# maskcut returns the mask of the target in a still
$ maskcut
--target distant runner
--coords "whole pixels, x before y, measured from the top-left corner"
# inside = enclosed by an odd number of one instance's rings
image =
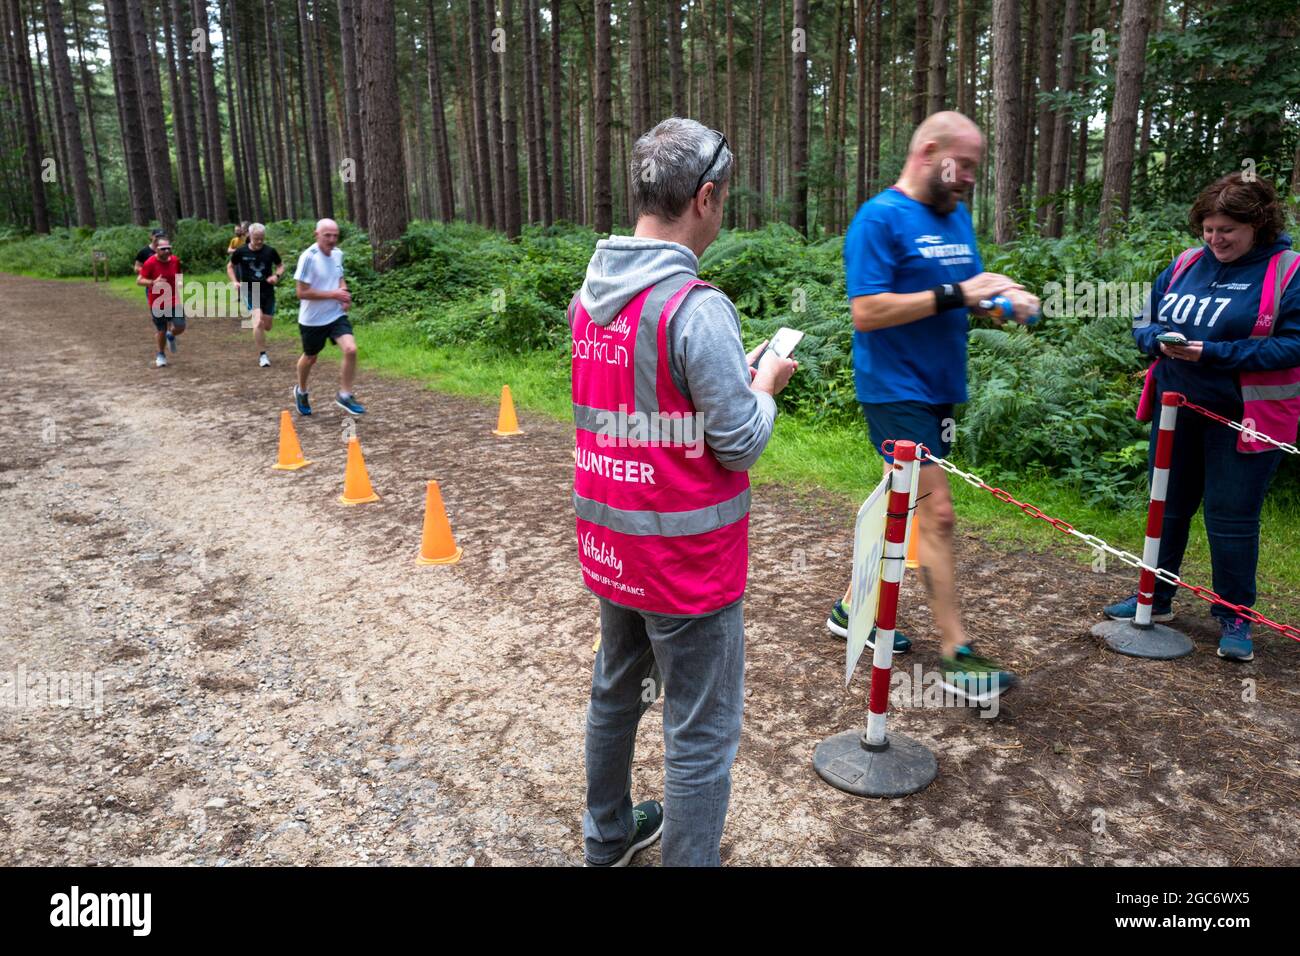
[[[243,304],[252,314],[255,342],[259,351],[259,366],[265,368],[271,364],[266,351],[266,332],[270,330],[276,309],[275,292],[276,286],[285,269],[280,256],[274,248],[265,244],[265,225],[254,222],[249,228],[247,244],[232,251],[226,273],[239,290]]]
[[[149,258],[155,254],[155,249],[158,238],[165,234],[162,229],[154,229],[151,233],[149,244],[141,248],[135,257],[133,266],[135,274],[138,276],[143,265]]]
[[[316,226],[315,234],[317,241],[300,255],[295,272],[296,291],[300,304],[299,322],[303,353],[297,364],[298,381],[294,388],[294,398],[299,415],[312,415],[307,389],[310,372],[327,339],[335,343],[342,354],[340,370],[340,389],[336,396],[336,404],[354,415],[364,414],[366,410],[353,396],[352,388],[355,375],[357,347],[347,312],[351,304],[351,296],[343,275],[343,252],[338,249],[339,227],[333,219],[321,219]]]
[[[156,332],[156,367],[165,367],[167,363],[164,346],[168,346],[174,355],[177,351],[176,337],[183,333],[187,325],[181,303],[183,280],[181,261],[173,255],[170,239],[164,235],[156,236],[155,253],[140,266],[136,284],[145,287],[151,316]]]
[[[246,220],[238,224],[235,228],[235,233],[228,245],[227,253],[228,257],[237,249],[246,244],[249,224]]]

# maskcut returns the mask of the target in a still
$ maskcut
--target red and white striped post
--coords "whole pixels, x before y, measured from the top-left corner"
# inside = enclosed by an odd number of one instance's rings
[[[900,584],[905,566],[907,525],[911,515],[913,471],[918,467],[916,445],[912,441],[894,441],[892,454],[895,465],[892,470],[888,504],[883,566],[876,620],[876,637],[873,657],[869,703],[865,742],[867,746],[882,746],[886,742],[885,729]]]
[[[1172,456],[1173,442],[1178,410],[1183,396],[1176,392],[1164,392],[1161,397],[1161,410],[1159,418],[1155,459],[1151,482],[1149,507],[1143,553],[1143,563],[1152,568],[1157,567]],[[1154,573],[1145,569],[1140,572],[1136,612],[1133,623],[1138,628],[1151,628],[1154,591],[1156,580]]]
[[[906,535],[913,502],[913,472],[919,467],[915,442],[899,440],[891,443],[894,462],[890,478],[882,577],[876,615],[876,631],[866,729],[840,732],[819,743],[813,761],[816,772],[834,787],[860,796],[901,797],[925,788],[937,776],[937,759],[923,744],[899,734],[886,735],[886,720],[900,584],[906,559]]]
[[[1139,578],[1136,612],[1132,619],[1108,620],[1093,626],[1092,633],[1105,639],[1110,649],[1125,655],[1161,660],[1180,658],[1193,652],[1193,643],[1187,636],[1171,628],[1152,621],[1152,615],[1156,577],[1153,571],[1142,569]],[[1183,396],[1176,392],[1164,392],[1161,396],[1161,408],[1157,428],[1155,462],[1152,470],[1150,496],[1142,563],[1150,568],[1158,567],[1159,554],[1178,408],[1183,402]]]

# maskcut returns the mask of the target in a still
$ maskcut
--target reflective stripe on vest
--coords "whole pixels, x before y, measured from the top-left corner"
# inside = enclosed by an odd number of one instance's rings
[[[1300,421],[1300,367],[1287,369],[1240,372],[1239,381],[1243,402],[1243,423],[1278,441],[1295,442]],[[1284,250],[1271,257],[1265,271],[1256,323],[1251,338],[1263,338],[1271,335],[1275,326],[1284,292],[1300,266],[1300,253],[1290,250]],[[1277,450],[1275,446],[1256,440],[1253,435],[1243,432],[1238,435],[1237,450],[1244,453],[1257,453]]]
[[[747,570],[747,537],[750,497],[747,473],[726,470],[705,444],[702,418],[672,379],[669,363],[669,322],[693,287],[708,285],[688,274],[678,274],[638,293],[606,326],[596,326],[575,295],[568,310],[573,343],[573,404],[575,428],[575,473],[573,494],[580,563],[585,583],[595,594],[619,604],[654,613],[692,617],[712,613],[742,597]]]

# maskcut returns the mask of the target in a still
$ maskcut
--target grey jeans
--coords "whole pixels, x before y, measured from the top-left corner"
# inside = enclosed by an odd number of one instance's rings
[[[665,700],[663,721],[665,753],[663,864],[669,866],[720,866],[720,842],[730,796],[730,772],[739,744],[742,723],[744,646],[743,600],[704,618],[673,618],[630,610],[601,599],[601,646],[595,658],[586,733],[587,807],[583,821],[585,857],[593,863],[609,862],[621,855],[634,833],[631,770],[638,720],[662,691]]]

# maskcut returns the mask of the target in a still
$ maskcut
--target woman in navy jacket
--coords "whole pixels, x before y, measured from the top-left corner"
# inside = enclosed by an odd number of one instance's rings
[[[1146,310],[1136,321],[1133,334],[1140,351],[1157,361],[1151,372],[1156,406],[1163,391],[1182,392],[1188,400],[1233,421],[1243,421],[1279,441],[1295,442],[1300,402],[1300,279],[1295,278],[1298,259],[1285,232],[1286,214],[1271,183],[1234,173],[1205,188],[1194,204],[1188,219],[1204,246],[1184,252],[1157,277]],[[1178,574],[1193,517],[1203,500],[1215,591],[1227,601],[1247,608],[1255,603],[1261,512],[1265,494],[1283,453],[1191,410],[1182,410],[1177,421],[1157,566]],[[1219,657],[1245,661],[1254,659],[1250,623],[1227,608],[1214,604],[1210,610],[1220,623]],[[1176,586],[1156,581],[1152,620],[1170,621]],[[1114,620],[1134,617],[1137,595],[1103,609]],[[1156,337],[1171,330],[1187,337],[1186,345],[1161,344]],[[1153,421],[1149,455],[1154,465],[1157,428]],[[1277,308],[1271,324],[1259,316],[1275,303]]]

